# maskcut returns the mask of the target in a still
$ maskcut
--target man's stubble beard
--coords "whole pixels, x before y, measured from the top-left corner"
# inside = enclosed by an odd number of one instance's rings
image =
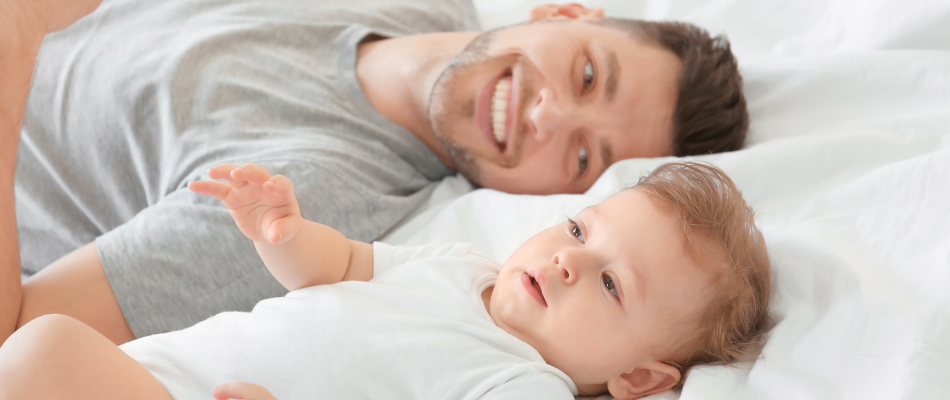
[[[508,26],[483,33],[471,41],[440,74],[433,85],[428,104],[428,119],[436,137],[448,152],[458,171],[471,182],[477,186],[481,186],[481,168],[477,165],[475,152],[452,139],[453,129],[462,119],[476,120],[476,98],[462,100],[453,95],[452,85],[467,72],[493,59],[487,52],[495,40],[498,32],[512,27]],[[504,168],[513,168],[519,164],[522,153],[520,147],[524,144],[520,141],[512,141],[509,136],[509,143],[516,147],[510,150],[511,158],[503,156],[495,157],[498,164]],[[533,86],[522,74],[519,84],[521,90],[518,110],[525,110],[533,93]],[[527,122],[514,114],[515,125],[511,136],[524,135],[528,130]],[[518,58],[518,55],[498,56],[498,58]],[[535,21],[524,24],[538,23]]]
[[[463,101],[452,96],[452,92],[449,88],[461,75],[490,58],[486,52],[495,38],[496,29],[481,34],[474,38],[449,64],[440,74],[433,85],[429,100],[427,113],[430,125],[436,137],[448,152],[456,167],[458,172],[476,186],[480,186],[480,169],[476,162],[474,154],[464,146],[453,141],[451,137],[452,130],[458,121],[464,118],[475,119],[476,109],[476,98],[469,99],[465,105],[459,104]],[[451,111],[456,109],[461,110],[460,114]]]

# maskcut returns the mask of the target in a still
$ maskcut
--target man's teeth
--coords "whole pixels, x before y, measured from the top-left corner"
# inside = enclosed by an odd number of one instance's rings
[[[495,86],[491,102],[491,115],[493,134],[496,140],[500,144],[505,144],[505,131],[507,116],[507,111],[510,99],[511,77],[504,77],[499,80]]]

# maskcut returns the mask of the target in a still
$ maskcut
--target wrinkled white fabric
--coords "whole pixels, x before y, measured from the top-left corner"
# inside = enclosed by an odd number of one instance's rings
[[[184,330],[142,338],[120,346],[122,350],[146,366],[176,400],[209,398],[213,387],[230,381],[247,381],[265,386],[279,399],[505,399],[570,400],[577,389],[568,376],[546,363],[535,349],[493,324],[480,295],[495,282],[500,265],[468,244],[458,244],[403,247],[374,244],[374,278],[369,282],[350,281],[301,289],[282,297],[261,301],[251,313],[227,311]]]

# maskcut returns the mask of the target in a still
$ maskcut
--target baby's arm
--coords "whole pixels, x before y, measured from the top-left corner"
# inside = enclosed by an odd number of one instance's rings
[[[345,280],[368,280],[372,278],[373,268],[373,254],[372,245],[346,239],[344,235],[332,228],[302,218],[293,191],[293,183],[287,178],[280,175],[271,176],[265,168],[255,164],[245,164],[239,167],[229,164],[221,164],[210,169],[208,173],[212,179],[223,179],[227,181],[197,181],[189,183],[189,188],[193,191],[211,196],[222,201],[230,211],[240,230],[253,241],[258,252],[267,267],[279,282],[289,290],[294,290],[315,285],[336,283]]]

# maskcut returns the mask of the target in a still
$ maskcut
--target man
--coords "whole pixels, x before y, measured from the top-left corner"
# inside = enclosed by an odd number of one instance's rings
[[[16,204],[23,270],[34,275],[22,285],[22,305],[0,317],[19,326],[42,314],[63,313],[83,321],[119,344],[148,334],[183,328],[224,310],[249,310],[258,300],[283,294],[223,208],[186,190],[187,181],[205,178],[207,167],[222,162],[254,162],[293,179],[304,217],[335,227],[352,239],[370,241],[383,234],[423,201],[436,181],[456,170],[479,186],[519,193],[582,193],[615,160],[736,150],[741,144],[747,124],[741,81],[728,46],[697,28],[681,24],[651,24],[602,18],[602,10],[570,5],[546,5],[532,11],[532,23],[479,33],[472,6],[467,0],[242,1],[222,3],[189,0],[157,1],[108,2],[66,31],[48,36],[39,52],[33,85],[24,116],[16,179]],[[13,276],[16,265],[0,273]]]

